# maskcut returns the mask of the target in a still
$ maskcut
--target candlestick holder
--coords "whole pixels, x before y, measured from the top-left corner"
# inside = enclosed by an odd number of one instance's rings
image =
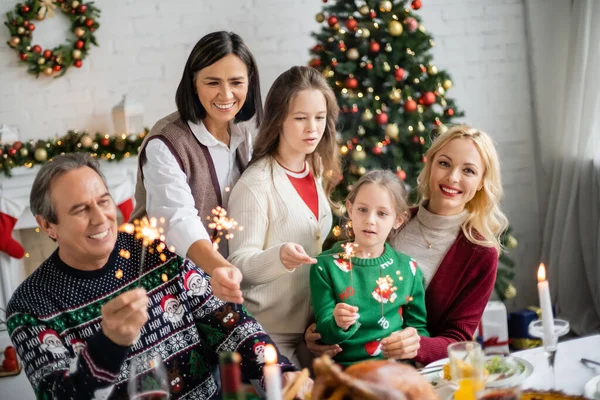
[[[530,335],[534,337],[541,338],[543,342],[544,351],[547,357],[549,366],[551,370],[553,380],[552,380],[554,388],[556,386],[555,382],[555,360],[558,347],[558,338],[567,334],[570,330],[570,325],[568,321],[558,319],[554,319],[553,324],[553,333],[552,338],[548,339],[544,337],[543,321],[541,320],[533,321],[529,326],[528,330]]]

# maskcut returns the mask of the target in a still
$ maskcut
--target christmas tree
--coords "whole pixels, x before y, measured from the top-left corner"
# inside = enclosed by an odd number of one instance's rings
[[[414,0],[409,4],[404,0],[342,0],[332,1],[322,0],[326,4],[322,12],[316,15],[317,22],[322,24],[321,30],[313,34],[317,42],[311,50],[310,66],[320,70],[334,90],[341,109],[338,131],[343,170],[343,179],[334,192],[334,199],[339,201],[345,198],[350,187],[368,170],[379,168],[394,170],[399,177],[406,182],[412,201],[416,200],[416,179],[425,162],[424,155],[435,135],[444,132],[455,117],[464,115],[447,93],[453,85],[450,75],[433,64],[431,50],[435,43],[415,12],[422,7],[421,0]],[[511,282],[514,275],[514,263],[503,253],[497,279],[496,292],[501,299],[515,295]],[[345,225],[339,221],[333,230],[333,240],[343,237]],[[504,244],[517,242],[507,232],[503,237]]]

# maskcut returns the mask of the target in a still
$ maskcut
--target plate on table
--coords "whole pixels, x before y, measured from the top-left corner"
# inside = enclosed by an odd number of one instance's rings
[[[485,356],[485,367],[489,374],[486,380],[486,387],[491,388],[520,384],[533,373],[533,365],[527,361],[518,357],[510,356],[503,356],[495,355],[495,356]],[[422,370],[426,373],[422,374],[433,386],[445,392],[449,389],[456,389],[456,385],[444,379],[444,371],[438,369],[449,363],[448,357],[428,365]],[[440,393],[438,393],[442,399],[449,398]],[[432,370],[428,374],[427,370]]]
[[[584,388],[584,396],[588,398],[589,399],[600,399],[600,375],[594,377],[587,382]]]

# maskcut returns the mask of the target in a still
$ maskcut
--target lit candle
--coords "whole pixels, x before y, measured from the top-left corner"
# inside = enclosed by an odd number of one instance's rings
[[[264,354],[265,364],[263,368],[263,375],[264,373],[267,400],[282,400],[282,384],[280,367],[277,364],[277,352],[274,346],[268,343],[265,347]]]
[[[548,281],[546,279],[546,270],[543,263],[539,266],[537,275],[538,281],[538,289],[539,299],[542,317],[543,329],[544,333],[543,337],[544,347],[554,345],[554,324],[550,294],[549,285]]]

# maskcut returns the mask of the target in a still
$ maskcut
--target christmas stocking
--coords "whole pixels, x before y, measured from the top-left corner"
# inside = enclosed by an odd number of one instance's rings
[[[130,198],[117,205],[122,214],[124,222],[128,222],[134,207],[133,199],[131,198]]]
[[[11,257],[19,259],[24,257],[25,252],[23,247],[17,241],[12,238],[13,229],[17,221],[17,218],[7,214],[0,212],[0,251],[7,253]]]

